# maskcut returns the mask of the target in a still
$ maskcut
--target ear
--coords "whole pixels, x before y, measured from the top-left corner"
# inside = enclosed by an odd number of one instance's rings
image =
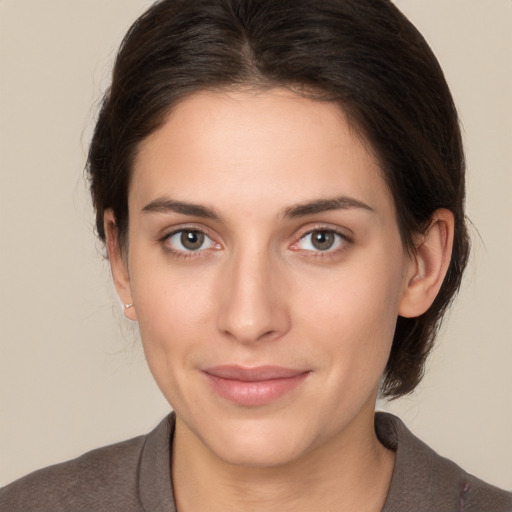
[[[432,216],[431,222],[426,232],[418,236],[414,254],[411,258],[410,266],[400,304],[398,314],[404,317],[416,317],[426,312],[433,302],[440,289],[449,266],[452,252],[454,231],[454,217],[452,212],[446,209],[437,209]]]
[[[126,257],[122,252],[119,241],[118,231],[113,211],[109,209],[104,212],[104,227],[106,238],[106,243],[112,275],[115,287],[118,295],[123,304],[124,312],[125,316],[132,321],[136,321],[136,311],[133,302],[130,279]]]

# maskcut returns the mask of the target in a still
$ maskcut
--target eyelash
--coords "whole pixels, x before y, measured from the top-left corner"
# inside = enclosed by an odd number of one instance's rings
[[[338,240],[335,240],[334,244],[339,244],[334,248],[329,248],[325,250],[314,250],[306,249],[305,252],[309,253],[307,257],[312,258],[323,258],[325,259],[335,257],[346,249],[348,244],[352,244],[352,239],[344,233],[330,227],[317,226],[301,235],[297,242],[293,243],[292,247],[297,245],[307,237],[315,233],[321,233],[332,234]],[[299,249],[291,249],[294,250],[301,250]]]
[[[170,244],[169,241],[173,236],[184,233],[196,233],[202,235],[210,240],[212,244],[218,246],[214,249],[217,250],[220,245],[211,238],[205,230],[194,227],[182,227],[166,234],[158,240],[163,246],[165,252],[170,254],[177,259],[186,259],[198,257],[200,253],[212,248],[193,250],[181,250],[173,248]]]
[[[165,251],[176,258],[185,260],[191,258],[199,257],[200,254],[211,249],[218,250],[221,244],[216,243],[208,234],[205,230],[194,227],[182,227],[166,234],[162,237],[159,240]],[[303,251],[309,253],[307,258],[332,258],[345,250],[347,245],[353,243],[352,239],[344,233],[330,227],[318,226],[302,234],[290,247],[292,251],[299,251],[301,250],[293,247],[297,245],[308,236],[314,233],[326,233],[334,235],[337,238],[338,246],[333,249],[329,248],[325,250],[315,250],[307,249]],[[215,247],[210,247],[205,249],[191,250],[181,250],[173,248],[169,243],[171,237],[187,232],[201,234],[208,238]]]

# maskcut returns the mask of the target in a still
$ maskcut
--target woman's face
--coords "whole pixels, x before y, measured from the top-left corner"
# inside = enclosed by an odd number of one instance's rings
[[[143,142],[135,163],[129,195],[128,270],[132,307],[128,314],[138,321],[145,352],[153,376],[177,414],[179,428],[226,462],[258,466],[281,465],[359,432],[371,431],[378,383],[387,362],[401,300],[415,265],[403,251],[392,199],[377,162],[335,104],[317,102],[280,89],[263,92],[205,92],[191,96],[176,107],[161,128]]]

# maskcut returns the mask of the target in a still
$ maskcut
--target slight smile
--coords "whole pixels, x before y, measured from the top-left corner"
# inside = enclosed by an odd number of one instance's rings
[[[277,366],[263,366],[247,368],[236,365],[223,365],[202,370],[215,392],[222,397],[240,406],[260,406],[272,403],[297,388],[309,375],[310,371],[286,368]]]

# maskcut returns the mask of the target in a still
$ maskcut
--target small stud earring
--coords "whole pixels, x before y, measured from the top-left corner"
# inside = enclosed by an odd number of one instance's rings
[[[133,307],[133,304],[131,303],[127,304],[124,305],[125,309],[129,309]]]

